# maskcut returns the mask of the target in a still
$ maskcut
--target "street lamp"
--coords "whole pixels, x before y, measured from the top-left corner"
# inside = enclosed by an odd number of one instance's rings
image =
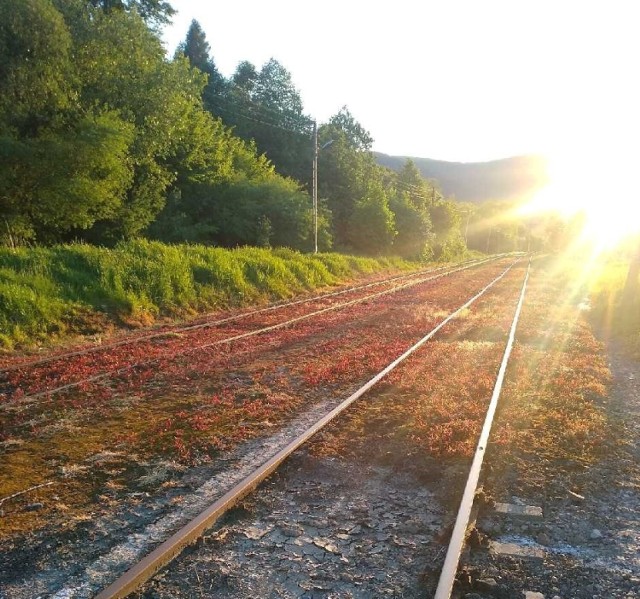
[[[331,140],[327,142],[320,147],[318,147],[318,133],[317,122],[314,120],[313,137],[314,156],[313,159],[313,173],[312,188],[313,210],[314,236],[314,253],[318,253],[318,193],[317,189],[318,177],[318,158],[319,150],[324,149],[332,144],[335,140]]]

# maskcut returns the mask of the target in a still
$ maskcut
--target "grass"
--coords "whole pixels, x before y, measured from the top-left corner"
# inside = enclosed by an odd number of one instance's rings
[[[609,259],[598,264],[591,279],[589,293],[592,307],[591,314],[591,319],[603,338],[620,340],[636,357],[640,357],[640,297],[637,292],[630,298],[623,298],[623,293],[629,270],[629,261],[621,259]],[[640,281],[636,281],[636,290],[640,290]]]
[[[278,300],[382,270],[409,270],[417,265],[395,258],[363,258],[330,253],[307,255],[287,249],[272,250],[248,247],[229,250],[198,245],[168,245],[143,239],[118,244],[114,249],[78,244],[41,248],[0,249],[0,347],[8,350],[74,334],[97,332],[111,324],[145,325],[160,317],[180,317],[208,310]]]
[[[36,485],[53,482],[51,486],[39,488],[5,504],[5,518],[0,519],[0,542],[15,535],[29,534],[51,525],[58,526],[96,512],[96,504],[106,505],[135,490],[150,491],[163,464],[202,465],[218,458],[222,452],[257,436],[269,434],[303,407],[330,397],[345,397],[439,321],[438,313],[448,312],[474,289],[482,288],[501,266],[488,265],[481,269],[473,269],[435,285],[411,287],[400,295],[385,295],[377,301],[334,312],[327,318],[309,320],[250,339],[239,340],[224,350],[194,352],[181,358],[168,346],[162,358],[142,369],[133,369],[106,384],[89,384],[53,395],[46,399],[24,403],[6,397],[0,417],[0,499]],[[195,330],[189,336],[191,348],[205,340],[205,330]],[[445,379],[447,365],[438,374],[420,373],[420,378]],[[113,356],[124,358],[131,348],[113,348]],[[34,512],[24,509],[31,503],[42,503],[44,507]],[[74,368],[69,360],[64,366],[65,374]],[[29,380],[37,379],[37,370],[30,372]],[[294,308],[288,308],[289,315],[299,314]],[[471,368],[466,376],[476,378]]]

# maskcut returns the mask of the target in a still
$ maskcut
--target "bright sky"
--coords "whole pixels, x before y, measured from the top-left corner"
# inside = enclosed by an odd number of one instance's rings
[[[640,138],[638,123],[640,37],[637,33],[639,3],[632,1],[514,0],[396,0],[384,3],[349,0],[324,0],[314,3],[297,0],[235,0],[231,2],[208,2],[201,0],[170,0],[178,13],[163,35],[170,54],[185,36],[192,18],[197,19],[205,30],[216,66],[228,77],[242,59],[260,66],[273,56],[291,72],[308,114],[322,122],[346,105],[375,139],[374,149],[387,153],[463,161],[480,161],[533,152],[559,155],[616,151]]]

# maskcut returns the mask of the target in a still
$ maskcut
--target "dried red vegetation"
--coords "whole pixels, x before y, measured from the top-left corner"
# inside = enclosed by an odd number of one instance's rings
[[[278,306],[236,314],[217,314],[207,319],[184,326],[178,325],[150,333],[143,333],[100,347],[93,346],[72,348],[68,353],[53,354],[35,361],[21,363],[20,357],[15,357],[6,372],[0,374],[0,396],[0,400],[20,399],[25,396],[57,391],[58,387],[73,386],[112,375],[119,375],[132,368],[156,367],[158,363],[183,355],[190,355],[199,348],[224,345],[229,339],[253,333],[258,329],[278,326],[284,321],[308,317],[319,311],[338,308],[343,304],[417,283],[427,278],[439,276],[440,268],[431,272],[406,275],[399,279],[395,277],[387,281],[376,282]]]
[[[576,460],[587,463],[595,459],[608,431],[601,400],[606,396],[610,375],[602,344],[596,340],[579,306],[579,298],[571,298],[570,291],[576,284],[570,277],[557,277],[558,263],[549,261],[540,264],[537,273],[532,279],[528,300],[523,310],[518,341],[513,353],[499,419],[498,440],[510,445],[513,451],[533,453],[540,458],[559,461]],[[557,298],[565,298],[570,301],[559,302]]]
[[[470,456],[475,448],[504,349],[507,333],[512,320],[521,279],[515,273],[473,306],[467,319],[458,319],[445,340],[435,341],[387,378],[387,386],[352,411],[351,416],[322,435],[316,450],[326,453],[342,453],[350,451],[394,451],[394,447],[403,454],[429,455],[435,458]],[[587,462],[596,456],[608,431],[599,400],[605,395],[609,377],[602,346],[596,341],[578,309],[579,300],[571,295],[576,283],[569,278],[559,277],[553,267],[544,263],[533,269],[499,407],[498,417],[493,427],[492,446],[501,448],[499,461],[510,464],[515,452],[540,456],[557,461],[577,460]]]
[[[475,304],[463,318],[457,319],[443,331],[443,335],[423,348],[389,376],[386,385],[350,412],[349,417],[321,435],[315,450],[324,453],[340,454],[350,451],[397,451],[404,455],[417,453],[437,458],[470,456],[475,448],[495,381],[523,278],[523,269],[517,268]]]
[[[505,269],[505,262],[485,266],[336,311],[285,328],[201,350],[194,348],[230,334],[272,322],[270,314],[220,330],[199,329],[182,338],[134,346],[133,357],[153,357],[153,362],[123,371],[112,380],[95,382],[32,401],[22,401],[14,395],[0,406],[1,432],[5,455],[0,470],[0,497],[44,481],[60,479],[59,471],[85,465],[98,451],[125,454],[120,470],[127,469],[127,461],[162,458],[190,464],[206,461],[242,441],[270,431],[272,427],[287,420],[297,410],[321,398],[340,397],[361,385]],[[523,271],[518,267],[477,304],[494,316],[482,319],[473,310],[447,327],[450,336],[467,335],[482,337],[483,331],[503,328],[502,301],[512,306]],[[459,452],[473,427],[467,423],[458,427],[444,421],[445,411],[462,412],[452,383],[448,403],[443,403],[439,438],[428,438],[417,421],[414,433],[422,444],[443,445],[443,451]],[[50,371],[39,366],[29,371],[28,392],[48,386],[54,380],[78,380],[106,367],[92,356],[91,363],[82,356]],[[67,502],[80,509],[101,493],[104,480],[88,478]],[[441,371],[423,374],[426,391],[429,379],[446,379],[463,361],[458,354],[441,358]],[[488,383],[472,371],[465,374],[476,395],[483,393]],[[130,348],[113,348],[106,364],[123,364]],[[47,520],[46,509],[29,519],[31,527],[37,519]],[[11,525],[15,531],[25,524],[18,516]],[[292,318],[303,308],[298,305],[285,313]],[[125,489],[128,481],[118,479]]]

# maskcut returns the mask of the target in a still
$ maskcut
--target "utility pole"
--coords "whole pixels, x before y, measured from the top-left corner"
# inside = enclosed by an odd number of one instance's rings
[[[314,119],[313,128],[313,164],[312,187],[313,216],[314,238],[314,253],[318,253],[318,192],[317,188],[318,176],[318,132],[317,123]]]
[[[468,248],[468,243],[467,241],[468,237],[469,219],[470,221],[471,210],[467,210],[466,215],[466,220],[465,231],[464,236],[465,244]]]

